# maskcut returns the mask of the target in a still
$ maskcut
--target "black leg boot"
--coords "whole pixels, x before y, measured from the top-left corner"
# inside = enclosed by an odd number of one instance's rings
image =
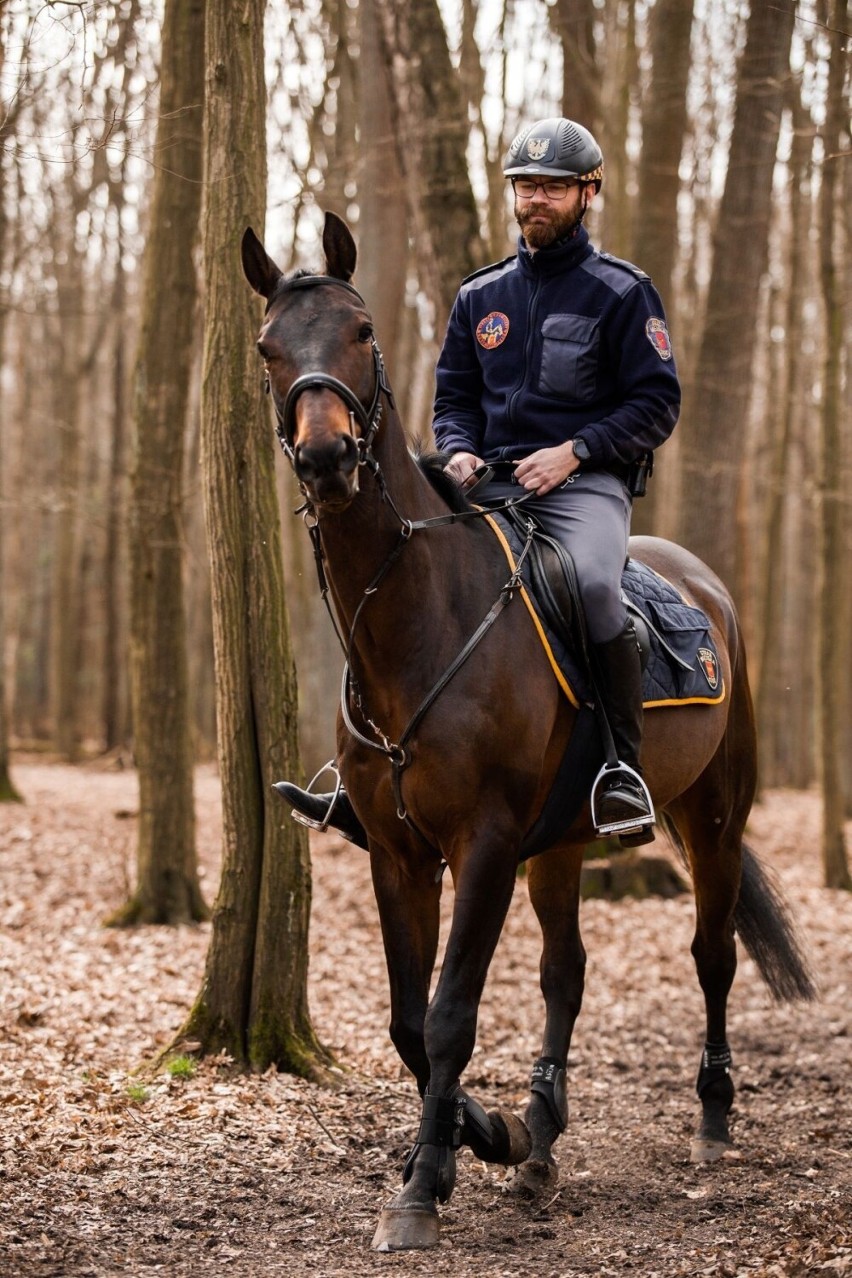
[[[291,816],[297,821],[311,828],[322,831],[331,830],[363,849],[368,850],[368,842],[366,832],[354,810],[344,788],[340,786],[337,791],[321,794],[302,789],[291,783],[283,781],[274,784],[274,789],[292,806]]]
[[[641,777],[640,758],[643,718],[640,653],[633,622],[630,618],[623,631],[613,639],[594,648],[597,664],[598,688],[612,735],[619,764],[627,767],[605,771],[596,788],[596,819],[599,828],[630,821],[635,828],[626,827],[618,833],[623,847],[634,846],[653,841],[653,807]]]

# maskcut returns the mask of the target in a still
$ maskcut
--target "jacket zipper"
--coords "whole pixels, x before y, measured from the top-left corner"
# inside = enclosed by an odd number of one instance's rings
[[[529,360],[534,339],[534,326],[532,322],[542,284],[542,280],[540,276],[535,282],[528,305],[527,320],[527,328],[521,377],[517,387],[512,393],[508,401],[507,422],[509,426],[517,429],[514,419],[514,410],[517,402],[525,386],[529,371]]]

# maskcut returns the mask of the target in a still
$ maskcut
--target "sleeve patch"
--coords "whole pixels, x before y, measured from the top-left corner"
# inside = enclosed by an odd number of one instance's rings
[[[670,361],[673,356],[673,352],[670,337],[664,320],[652,317],[647,320],[645,327],[646,335],[662,361]]]

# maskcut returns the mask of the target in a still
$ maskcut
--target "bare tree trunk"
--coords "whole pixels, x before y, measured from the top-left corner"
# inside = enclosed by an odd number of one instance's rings
[[[652,64],[650,86],[642,107],[642,145],[638,168],[637,216],[633,230],[632,259],[651,276],[664,302],[678,360],[681,354],[674,305],[674,271],[678,241],[678,199],[680,191],[679,167],[688,120],[687,101],[693,9],[691,0],[657,0],[649,17]],[[657,532],[659,506],[670,497],[671,485],[663,472],[676,464],[676,442],[667,445],[658,459],[657,472],[644,500],[634,503],[632,527],[635,534]]]
[[[820,767],[823,802],[822,855],[825,887],[852,890],[844,837],[845,801],[843,779],[841,712],[846,669],[844,608],[848,612],[849,556],[843,540],[842,446],[841,429],[843,371],[842,367],[844,310],[838,283],[839,268],[838,253],[840,198],[845,192],[840,171],[842,139],[848,117],[845,88],[848,0],[832,0],[830,19],[831,45],[820,202],[820,276],[825,313],[826,345],[823,369],[822,442],[820,476],[821,514],[820,528],[821,570],[819,613],[818,682],[820,715]]]
[[[202,408],[202,463],[212,583],[220,767],[223,785],[224,851],[222,875],[202,990],[175,1045],[190,1037],[206,1052],[227,1051],[236,1061],[263,1070],[271,1064],[304,1075],[318,1073],[327,1058],[314,1037],[307,1006],[308,925],[310,905],[310,868],[305,831],[286,819],[272,782],[298,773],[297,692],[285,604],[273,443],[254,347],[260,316],[240,269],[240,240],[247,225],[263,228],[266,197],[266,153],[263,30],[264,0],[247,0],[237,8],[227,0],[207,0],[203,254],[207,286]]]
[[[421,282],[434,310],[435,332],[442,335],[461,279],[485,261],[477,212],[466,161],[468,123],[458,76],[450,60],[445,29],[437,0],[420,0],[414,5],[405,0],[374,0],[379,19],[395,111],[394,119],[400,165],[405,174],[408,203]]]
[[[358,180],[359,222],[358,286],[371,312],[392,383],[399,367],[397,359],[399,333],[406,292],[408,253],[408,221],[405,211],[405,180],[400,166],[393,125],[393,109],[381,48],[375,0],[361,0],[359,7],[361,21],[359,71],[360,138]]]
[[[638,92],[638,64],[636,38],[635,0],[620,0],[607,8],[607,55],[608,73],[605,79],[603,120],[599,137],[605,158],[606,181],[604,187],[602,240],[608,251],[626,258],[632,246],[631,164],[627,148],[632,96]]]
[[[110,751],[126,744],[129,733],[126,669],[127,630],[124,582],[127,569],[126,539],[127,367],[127,291],[124,263],[124,240],[121,223],[124,198],[122,185],[113,193],[113,204],[116,214],[116,246],[112,306],[113,320],[112,413],[107,508],[106,554],[104,566],[104,677],[102,711],[105,749]]]
[[[772,198],[772,184],[796,0],[778,0],[773,5],[754,4],[749,15],[745,50],[739,66],[735,114],[726,182],[714,239],[713,264],[703,336],[694,377],[686,390],[681,438],[684,502],[684,536],[687,547],[707,560],[739,597],[742,565],[738,564],[735,502],[744,449],[761,281],[766,262]]]
[[[594,133],[599,131],[601,122],[600,75],[598,68],[595,29],[598,13],[594,0],[554,0],[551,12],[551,21],[558,35],[562,49],[563,69],[562,114],[582,124]]]
[[[775,436],[771,442],[762,595],[762,617],[760,655],[756,667],[755,705],[761,749],[762,777],[770,785],[779,783],[774,760],[778,730],[786,736],[791,726],[776,713],[781,684],[780,669],[787,646],[779,641],[784,622],[785,594],[783,587],[784,552],[783,537],[793,463],[793,445],[801,414],[798,393],[801,382],[801,341],[802,308],[806,289],[806,255],[808,246],[810,158],[813,145],[813,128],[797,87],[792,96],[791,106],[794,134],[789,163],[790,217],[787,294],[783,321],[786,358],[780,380],[779,411]]]
[[[4,401],[0,397],[0,802],[22,801],[10,775],[8,693],[6,678],[6,632],[4,602],[4,538],[3,533],[5,502],[5,493],[3,484],[4,470],[4,447],[7,436],[3,428]],[[5,146],[0,149],[0,275],[6,266],[7,250],[6,194],[6,173],[10,158]],[[6,300],[3,296],[0,300],[0,369],[4,365],[6,322]],[[0,3],[0,74],[5,62],[5,50],[4,5]],[[0,141],[5,140],[0,129]]]
[[[134,413],[136,432],[131,501],[131,679],[135,752],[141,789],[136,889],[129,902],[111,919],[112,923],[174,923],[207,917],[197,877],[183,571],[183,464],[197,284],[193,259],[200,209],[203,70],[204,0],[167,0],[163,25],[160,104],[156,146],[158,156],[144,273],[142,326],[134,376]]]

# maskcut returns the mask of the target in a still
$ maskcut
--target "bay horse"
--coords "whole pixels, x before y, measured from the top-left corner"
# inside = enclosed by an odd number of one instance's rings
[[[566,1125],[565,1068],[584,987],[585,954],[578,925],[582,849],[595,836],[587,807],[552,847],[528,862],[528,889],[544,937],[539,979],[547,1013],[525,1117],[483,1109],[460,1085],[474,1048],[479,1000],[514,889],[521,842],[542,809],[578,714],[557,684],[526,608],[518,605],[502,548],[482,518],[456,518],[467,502],[443,497],[408,449],[365,302],[350,283],[356,264],[356,245],[344,221],[327,213],[323,236],[325,273],[284,276],[250,228],[241,245],[245,276],[267,304],[258,344],[278,421],[279,436],[306,497],[307,514],[349,662],[336,738],[341,777],[365,829],[389,975],[392,1042],[417,1083],[422,1101],[421,1125],[397,1195],[382,1209],[373,1243],[378,1250],[434,1246],[439,1238],[438,1203],[447,1202],[455,1184],[457,1149],[467,1143],[480,1159],[516,1166],[515,1184],[529,1193],[548,1188],[557,1177],[551,1147]],[[705,611],[728,695],[720,703],[656,709],[646,716],[643,767],[658,813],[676,840],[692,876],[697,913],[692,950],[707,1012],[697,1088],[702,1116],[690,1150],[693,1162],[717,1160],[730,1145],[728,1117],[734,1094],[725,1010],[736,967],[736,929],[776,998],[813,997],[814,990],[785,907],[742,837],[755,792],[757,742],[742,637],[730,594],[705,565],[681,547],[654,538],[636,538],[630,551]],[[456,892],[440,977],[431,1000],[428,992],[437,954],[442,868],[446,863]]]

